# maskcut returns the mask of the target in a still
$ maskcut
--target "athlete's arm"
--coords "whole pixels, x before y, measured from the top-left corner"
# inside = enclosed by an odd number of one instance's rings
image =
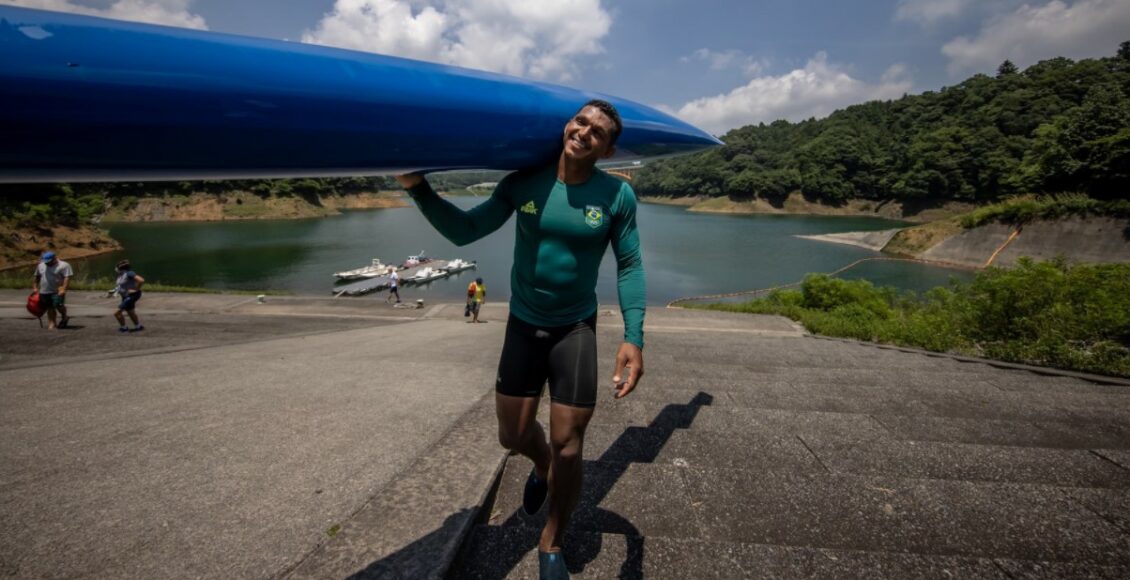
[[[611,235],[611,244],[617,265],[617,285],[620,308],[624,319],[625,332],[624,341],[635,345],[642,350],[644,345],[643,330],[646,302],[645,278],[636,219],[636,200],[634,194],[626,185],[620,194],[619,207],[614,211]]]
[[[416,203],[422,213],[438,232],[454,244],[462,246],[482,238],[498,229],[507,221],[513,212],[513,208],[497,188],[488,200],[468,211],[464,211],[438,196],[424,177],[417,174],[397,176],[397,179]]]
[[[616,259],[618,276],[617,283],[619,301],[625,328],[624,342],[617,352],[613,383],[625,382],[624,386],[617,391],[616,398],[624,397],[634,388],[644,372],[642,350],[644,344],[643,331],[646,303],[646,292],[644,271],[636,221],[636,199],[629,186],[624,185],[620,195],[619,206],[613,216],[613,228],[611,234],[611,245]],[[621,376],[625,367],[630,369],[627,377]]]

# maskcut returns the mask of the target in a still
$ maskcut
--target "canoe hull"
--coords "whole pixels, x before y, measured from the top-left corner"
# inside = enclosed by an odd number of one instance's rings
[[[384,175],[450,169],[521,169],[551,161],[558,154],[564,122],[589,98],[604,98],[618,107],[625,125],[617,150],[624,160],[694,152],[720,143],[713,136],[656,109],[606,95],[475,70],[319,46],[0,6],[0,128],[0,182],[217,179],[310,176]]]

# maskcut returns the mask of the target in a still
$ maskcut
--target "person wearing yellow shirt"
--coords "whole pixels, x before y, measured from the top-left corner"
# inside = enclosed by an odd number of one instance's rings
[[[469,311],[473,318],[469,323],[480,323],[479,316],[481,306],[485,303],[485,296],[486,292],[485,285],[482,278],[478,276],[468,287],[467,291]]]

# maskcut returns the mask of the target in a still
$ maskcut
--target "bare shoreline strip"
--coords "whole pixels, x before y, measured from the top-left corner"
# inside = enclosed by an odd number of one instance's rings
[[[880,252],[899,230],[900,228],[886,230],[859,232],[848,232],[831,234],[811,235],[796,235],[795,237],[833,243],[855,246]]]

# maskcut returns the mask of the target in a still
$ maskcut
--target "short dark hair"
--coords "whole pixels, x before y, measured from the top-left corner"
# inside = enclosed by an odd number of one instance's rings
[[[616,108],[610,103],[604,100],[598,99],[592,99],[586,103],[577,111],[578,113],[582,110],[588,107],[595,107],[611,119],[614,125],[614,130],[610,138],[609,146],[614,146],[622,131],[622,120]]]

